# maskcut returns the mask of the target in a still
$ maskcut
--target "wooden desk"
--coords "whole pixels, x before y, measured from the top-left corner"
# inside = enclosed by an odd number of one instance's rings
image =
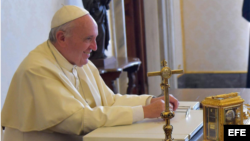
[[[183,101],[200,101],[200,102],[206,98],[206,97],[216,95],[228,93],[233,92],[239,92],[240,96],[246,101],[243,103],[247,104],[246,103],[250,104],[250,89],[242,88],[219,88],[217,89],[176,89],[170,90],[170,93],[174,95],[178,100]],[[199,130],[199,132],[189,141],[203,141],[203,128]]]
[[[140,66],[141,62],[138,58],[115,58],[115,61],[112,63],[107,64],[102,67],[97,67],[99,71],[101,76],[108,87],[115,93],[117,93],[116,86],[115,88],[114,82],[120,75],[122,71],[123,71],[127,72],[129,83],[128,81],[127,94],[131,94],[136,86],[135,74],[138,70]]]

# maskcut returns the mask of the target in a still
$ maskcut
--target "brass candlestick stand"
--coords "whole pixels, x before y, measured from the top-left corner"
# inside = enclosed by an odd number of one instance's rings
[[[165,141],[172,141],[175,139],[172,139],[172,133],[173,127],[174,126],[170,125],[170,119],[174,117],[174,115],[175,115],[173,111],[169,109],[169,93],[168,88],[170,87],[168,83],[168,79],[170,78],[172,74],[178,74],[183,73],[183,70],[171,70],[167,65],[166,59],[161,62],[162,67],[161,71],[157,72],[150,72],[146,75],[149,76],[161,76],[162,78],[162,83],[160,84],[162,91],[163,89],[165,100],[165,112],[162,112],[161,115],[162,118],[165,119],[166,123],[167,124],[163,126],[163,129],[165,133]]]

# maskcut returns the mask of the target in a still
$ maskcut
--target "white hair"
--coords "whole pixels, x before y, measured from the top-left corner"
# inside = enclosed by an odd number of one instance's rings
[[[68,22],[64,24],[57,27],[52,28],[50,31],[49,36],[49,40],[53,43],[57,41],[56,37],[56,33],[59,31],[63,31],[65,36],[68,36],[66,37],[70,36],[71,32],[71,29],[74,25],[73,21],[69,22]]]

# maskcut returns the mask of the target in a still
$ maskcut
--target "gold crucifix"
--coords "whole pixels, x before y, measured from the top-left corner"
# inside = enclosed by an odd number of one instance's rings
[[[161,63],[162,67],[161,71],[155,72],[150,72],[146,75],[149,77],[150,76],[161,76],[162,78],[162,83],[160,84],[162,91],[163,89],[165,100],[165,111],[162,112],[161,115],[162,118],[165,119],[166,123],[167,124],[163,126],[163,129],[165,133],[165,141],[171,141],[173,140],[172,137],[173,126],[171,125],[170,124],[170,119],[174,117],[174,113],[173,111],[169,109],[169,90],[168,92],[169,87],[170,87],[168,83],[168,79],[170,78],[172,74],[178,74],[183,73],[183,70],[171,70],[167,65],[167,61],[164,59]]]

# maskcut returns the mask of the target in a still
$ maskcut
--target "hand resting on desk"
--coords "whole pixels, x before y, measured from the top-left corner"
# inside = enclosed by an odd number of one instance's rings
[[[164,96],[160,96],[162,97],[152,98],[152,99],[150,104],[146,106],[143,106],[144,116],[144,118],[155,118],[159,117],[162,112],[165,111],[165,105]],[[178,107],[179,103],[177,99],[174,96],[170,94],[169,97],[169,103],[170,101],[169,105],[170,109],[175,111]]]

